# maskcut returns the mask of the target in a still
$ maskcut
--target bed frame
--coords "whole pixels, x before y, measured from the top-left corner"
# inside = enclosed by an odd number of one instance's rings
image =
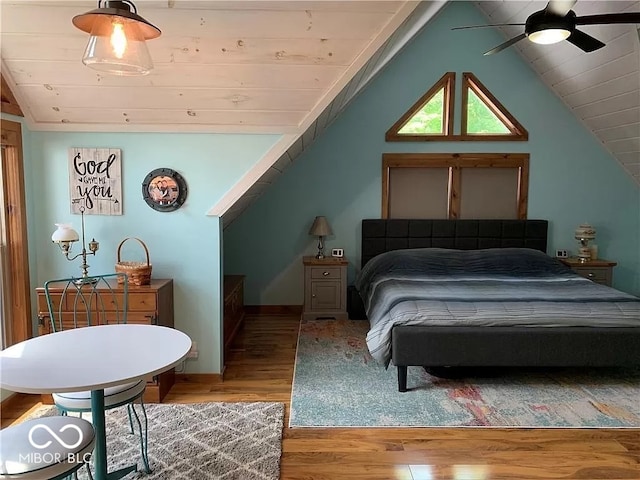
[[[489,327],[397,326],[392,329],[392,361],[398,372],[398,388],[400,392],[407,392],[407,366],[422,366],[433,369],[444,367],[623,367],[640,366],[640,328],[582,327]],[[361,266],[380,253],[398,249],[436,247],[440,248],[471,249],[520,247],[537,249],[546,252],[548,224],[547,220],[476,220],[364,219],[362,225]]]

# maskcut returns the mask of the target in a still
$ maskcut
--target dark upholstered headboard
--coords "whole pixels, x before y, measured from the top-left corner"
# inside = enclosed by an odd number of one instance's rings
[[[436,220],[411,219],[363,219],[362,224],[361,267],[378,254],[399,249],[432,247],[470,250],[475,249],[516,247],[540,250],[546,253],[548,222],[544,220]]]

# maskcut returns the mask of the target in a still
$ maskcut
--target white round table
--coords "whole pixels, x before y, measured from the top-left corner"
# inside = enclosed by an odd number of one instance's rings
[[[166,327],[150,325],[121,324],[84,327],[36,337],[12,346],[0,352],[0,387],[14,392],[31,393],[58,393],[92,390],[92,417],[96,433],[96,442],[94,456],[95,476],[96,480],[116,479],[130,472],[132,467],[107,475],[104,393],[105,388],[143,379],[170,369],[184,360],[191,347],[191,339],[181,331]]]

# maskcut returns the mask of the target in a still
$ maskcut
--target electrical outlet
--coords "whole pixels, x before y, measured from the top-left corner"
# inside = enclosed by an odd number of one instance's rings
[[[187,358],[198,358],[197,342],[193,341],[190,349],[187,355]]]
[[[556,249],[556,257],[559,258],[567,258],[569,255],[567,250],[558,249],[557,251]]]

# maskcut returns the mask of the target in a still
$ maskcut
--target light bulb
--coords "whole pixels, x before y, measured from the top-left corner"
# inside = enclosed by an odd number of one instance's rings
[[[533,32],[528,35],[529,40],[535,43],[542,44],[552,44],[557,43],[566,39],[572,34],[569,30],[558,28],[560,29],[546,29]]]
[[[83,58],[83,63],[92,68],[107,73],[111,73],[119,75],[145,75],[154,67],[141,30],[137,22],[114,16],[108,18],[102,17],[93,24],[90,37]]]
[[[117,58],[122,59],[127,48],[127,40],[123,24],[118,21],[114,21],[112,25],[112,31],[110,39],[110,43],[113,49],[113,53]]]

